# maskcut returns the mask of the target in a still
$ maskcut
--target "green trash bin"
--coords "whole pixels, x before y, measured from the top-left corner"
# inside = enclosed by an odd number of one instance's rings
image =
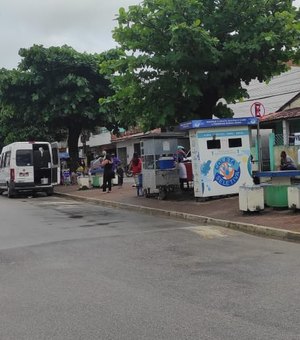
[[[100,185],[100,176],[95,175],[93,176],[92,177],[92,186],[94,187],[98,187],[99,189]]]
[[[264,188],[265,190],[265,204],[270,207],[273,207],[284,208],[288,207],[288,189],[289,185],[269,185]]]

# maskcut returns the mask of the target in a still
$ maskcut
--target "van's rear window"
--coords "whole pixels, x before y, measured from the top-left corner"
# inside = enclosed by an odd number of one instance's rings
[[[33,164],[33,155],[32,150],[17,150],[16,153],[16,165],[19,166],[32,166]]]

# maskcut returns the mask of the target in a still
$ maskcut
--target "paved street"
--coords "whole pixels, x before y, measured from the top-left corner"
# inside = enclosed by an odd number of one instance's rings
[[[124,210],[113,209],[57,197],[21,198],[10,200],[0,195],[0,303],[1,307],[0,324],[0,339],[10,340],[23,339],[138,339],[252,339],[299,339],[300,330],[299,319],[300,289],[300,244],[261,238],[218,227],[197,225]]]
[[[188,214],[205,217],[201,223],[210,218],[209,224],[217,224],[217,220],[223,220],[223,226],[234,223],[239,226],[244,225],[253,225],[279,229],[295,235],[294,240],[300,240],[300,211],[294,211],[290,209],[273,209],[267,206],[261,213],[244,213],[239,210],[239,196],[221,197],[210,199],[204,202],[196,202],[193,191],[185,192],[176,191],[168,196],[166,200],[160,200],[153,198],[137,197],[135,189],[127,181],[121,189],[115,186],[113,187],[112,192],[108,195],[98,188],[94,188],[87,190],[78,190],[78,185],[71,185],[67,186],[61,185],[55,187],[55,193],[63,195],[70,195],[70,197],[82,200],[90,200],[97,201],[103,204],[108,201],[112,202],[111,206],[122,206],[127,209],[127,205],[136,206],[140,209],[146,210],[153,209],[157,214],[157,210],[170,211],[181,214]],[[291,239],[287,236],[286,239]]]

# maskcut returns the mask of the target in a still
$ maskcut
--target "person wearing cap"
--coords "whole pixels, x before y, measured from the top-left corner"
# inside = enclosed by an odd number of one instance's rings
[[[175,159],[178,163],[179,160],[182,161],[185,159],[186,159],[187,156],[185,150],[183,146],[179,145],[178,147],[177,145],[177,150],[175,155]]]

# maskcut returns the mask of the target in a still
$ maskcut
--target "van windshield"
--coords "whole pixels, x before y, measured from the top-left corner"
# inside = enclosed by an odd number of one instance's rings
[[[33,155],[32,150],[17,150],[16,153],[16,165],[19,166],[33,166]]]

